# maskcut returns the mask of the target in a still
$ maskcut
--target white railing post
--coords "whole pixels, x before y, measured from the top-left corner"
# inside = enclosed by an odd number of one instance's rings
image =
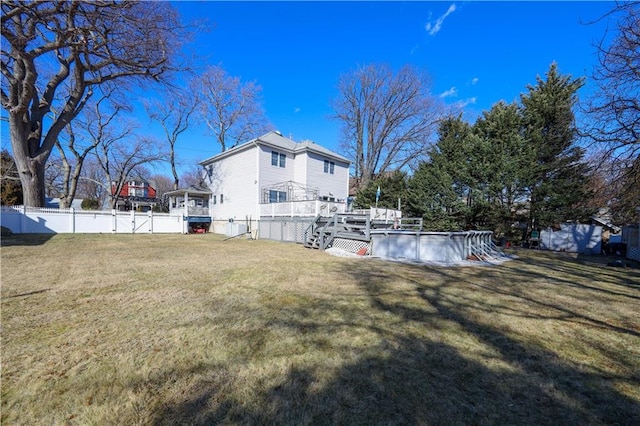
[[[115,209],[112,209],[112,233],[117,233],[117,214]]]
[[[71,233],[75,233],[75,210],[72,206],[69,210],[70,210],[70,231]]]
[[[131,220],[130,218],[131,224],[131,233],[135,233],[135,228],[136,224],[135,219],[135,210],[131,210]]]
[[[148,221],[149,225],[148,232],[151,234],[153,234],[153,216],[152,209],[148,211]]]

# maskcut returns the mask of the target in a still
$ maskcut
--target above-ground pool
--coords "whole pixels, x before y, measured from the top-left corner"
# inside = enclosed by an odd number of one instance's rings
[[[423,262],[435,262],[456,263],[466,260],[471,256],[478,258],[488,257],[496,253],[493,248],[491,231],[439,232],[423,232],[400,230],[371,230],[371,255],[383,258]]]

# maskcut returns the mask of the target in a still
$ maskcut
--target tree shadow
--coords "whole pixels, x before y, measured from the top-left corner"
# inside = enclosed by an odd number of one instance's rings
[[[515,259],[509,267],[517,270],[526,278],[547,278],[551,275],[560,285],[564,285],[581,288],[586,290],[598,292],[640,300],[640,294],[636,290],[640,288],[640,271],[629,269],[614,268],[613,272],[609,266],[598,264],[589,264],[584,262],[584,256],[573,259],[562,253],[539,254],[535,260],[536,272],[532,271],[527,267],[519,267],[519,265],[525,266],[530,264],[532,260]],[[597,283],[608,284],[623,287],[625,292],[613,291],[597,285]],[[581,281],[590,281],[593,285],[585,284]],[[564,274],[566,278],[561,278],[558,274]]]
[[[465,311],[464,297],[451,298],[449,290],[461,281],[456,273],[446,269],[404,265],[400,274],[383,262],[341,262],[339,272],[355,279],[363,293],[352,296],[366,299],[373,309],[373,315],[383,315],[421,330],[433,330],[445,334],[454,329],[472,337],[485,348],[480,356],[474,356],[446,339],[425,338],[423,334],[412,334],[406,326],[396,328],[376,322],[376,318],[363,316],[348,303],[337,303],[332,297],[319,299],[311,306],[289,306],[265,324],[265,328],[286,329],[295,334],[306,334],[310,338],[306,351],[325,351],[327,333],[345,333],[344,348],[330,348],[330,353],[344,354],[344,359],[326,381],[328,365],[300,366],[293,364],[276,385],[266,386],[254,396],[258,406],[228,395],[228,385],[243,386],[233,377],[228,383],[219,383],[219,370],[210,372],[218,379],[204,380],[194,385],[184,400],[171,402],[158,411],[154,424],[485,424],[640,424],[640,403],[614,388],[613,380],[622,380],[634,387],[640,387],[640,373],[629,377],[615,377],[611,373],[577,366],[540,346],[526,344],[511,337],[503,330],[479,320]],[[350,352],[350,331],[364,328],[376,336],[376,344],[357,353]],[[599,320],[574,312],[566,312],[560,304],[548,302],[546,307],[572,318],[583,316],[582,320],[597,324]],[[534,315],[521,308],[505,306],[500,314],[524,317]],[[637,332],[611,327],[610,332],[638,336]],[[479,268],[478,276],[490,275],[492,268]],[[480,303],[480,308],[490,312],[496,306]],[[334,295],[343,301],[348,295]]]
[[[15,234],[7,236],[3,236],[0,240],[0,247],[19,246],[34,246],[43,245],[57,234]]]

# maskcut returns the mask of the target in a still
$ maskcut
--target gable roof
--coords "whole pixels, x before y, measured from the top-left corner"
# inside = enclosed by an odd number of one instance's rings
[[[298,143],[284,136],[278,131],[271,131],[271,132],[234,147],[211,157],[201,162],[202,166],[219,160],[258,145],[265,145],[273,148],[287,151],[295,154],[307,151],[313,152],[345,163],[350,164],[350,160],[309,140]]]
[[[184,196],[185,194],[200,195],[210,195],[213,193],[207,188],[196,185],[189,186],[191,187],[170,191],[165,193],[165,195],[172,196]]]

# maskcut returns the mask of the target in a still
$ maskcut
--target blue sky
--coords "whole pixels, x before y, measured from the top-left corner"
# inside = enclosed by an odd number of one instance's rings
[[[278,130],[296,140],[310,139],[330,149],[338,150],[339,122],[332,120],[331,100],[337,96],[336,88],[339,77],[361,65],[372,63],[386,63],[397,69],[408,63],[427,72],[432,78],[432,92],[448,104],[461,106],[467,119],[471,121],[499,100],[514,101],[556,60],[561,73],[578,77],[589,76],[596,61],[594,44],[603,36],[608,25],[613,29],[614,23],[606,18],[588,26],[614,7],[614,2],[413,2],[268,2],[241,2],[181,1],[174,4],[186,21],[199,21],[201,29],[188,48],[205,58],[199,65],[217,64],[244,81],[256,80],[262,87],[266,115]],[[177,153],[182,169],[219,152],[219,148],[204,126],[191,128],[177,143]],[[6,128],[3,124],[2,147],[9,145]],[[590,89],[588,84],[579,94],[583,97]]]
[[[587,25],[613,8],[613,2],[405,2],[178,2],[177,7],[187,20],[205,20],[207,31],[200,32],[192,47],[201,54],[206,53],[208,63],[221,65],[228,73],[239,77],[244,81],[255,80],[262,86],[266,114],[277,129],[297,140],[310,139],[331,149],[338,150],[339,122],[332,120],[331,100],[337,96],[336,87],[339,77],[360,65],[371,63],[388,63],[396,70],[406,63],[425,70],[432,78],[432,92],[447,103],[462,106],[465,118],[471,121],[499,100],[514,101],[556,60],[561,72],[576,77],[589,75],[596,61],[594,44],[604,35],[608,20]],[[183,157],[196,158],[218,153],[219,149],[202,128],[189,134],[189,139],[180,141]],[[580,93],[586,95],[588,85]]]

